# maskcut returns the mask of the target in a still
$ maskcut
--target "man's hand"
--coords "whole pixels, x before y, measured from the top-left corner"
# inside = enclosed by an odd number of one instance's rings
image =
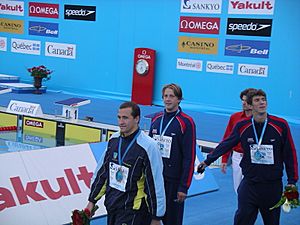
[[[177,193],[177,197],[176,201],[179,203],[185,202],[184,201],[186,198],[186,193],[180,192]]]
[[[202,174],[207,166],[205,163],[206,162],[201,162],[197,167],[197,172]]]
[[[90,217],[91,217],[95,214],[92,214],[92,210],[95,205],[95,204],[91,202],[87,202],[89,203],[87,204],[86,209],[88,209],[91,213]]]
[[[221,169],[222,173],[226,174],[227,167],[227,163],[221,163]]]
[[[149,225],[161,225],[161,221],[159,220],[152,219],[151,224]]]

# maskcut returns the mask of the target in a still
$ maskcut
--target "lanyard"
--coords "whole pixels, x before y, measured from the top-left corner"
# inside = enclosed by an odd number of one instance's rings
[[[141,132],[142,131],[139,131],[132,140],[127,147],[124,153],[123,157],[121,157],[121,147],[123,138],[120,135],[118,150],[118,159],[119,165],[123,165],[122,164],[126,155],[131,147],[132,147],[133,143],[134,143]]]
[[[173,120],[177,115],[180,111],[179,108],[176,113],[170,120],[166,126],[163,130],[162,132],[162,130],[163,122],[165,114],[165,112],[162,119],[160,123],[160,131],[159,129],[160,136],[164,136],[165,133],[167,129],[170,125]]]
[[[252,116],[252,124],[253,128],[256,141],[256,142],[258,145],[259,148],[260,146],[262,142],[262,141],[265,131],[267,124],[267,118],[265,119],[262,131],[260,137],[259,141],[258,138],[254,123],[254,119]]]

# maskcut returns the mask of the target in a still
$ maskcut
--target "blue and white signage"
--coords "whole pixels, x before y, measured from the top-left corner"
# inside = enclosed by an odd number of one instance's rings
[[[269,52],[270,42],[268,41],[262,41],[244,40],[226,39],[225,50],[225,55],[230,56],[250,57],[259,58],[269,58]]]
[[[222,5],[222,0],[181,0],[181,8],[180,12],[185,13],[212,14],[219,14],[221,13]]]
[[[29,35],[45,36],[52,37],[58,37],[59,30],[58,29],[58,23],[47,23],[43,22],[29,21],[29,25],[28,29],[29,31]]]

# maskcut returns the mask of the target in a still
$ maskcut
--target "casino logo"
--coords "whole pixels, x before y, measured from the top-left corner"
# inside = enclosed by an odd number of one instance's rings
[[[179,37],[178,46],[178,51],[180,52],[184,52],[202,54],[217,54],[218,52],[218,39],[216,38],[199,38],[191,37],[181,36]]]

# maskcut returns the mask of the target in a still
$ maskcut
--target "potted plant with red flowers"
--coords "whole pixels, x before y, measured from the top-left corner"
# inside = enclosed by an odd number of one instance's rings
[[[40,90],[39,90],[42,86],[42,80],[44,79],[46,81],[50,79],[53,71],[50,70],[43,65],[40,65],[40,66],[29,68],[27,70],[34,79],[34,86],[36,89],[34,93],[37,94],[41,94]]]

